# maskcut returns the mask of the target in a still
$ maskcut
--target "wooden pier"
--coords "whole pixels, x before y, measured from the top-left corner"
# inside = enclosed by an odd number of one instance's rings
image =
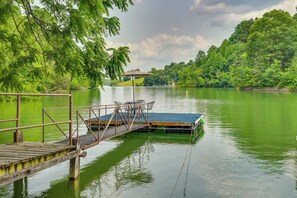
[[[163,128],[169,132],[193,132],[198,128],[202,128],[202,124],[203,114],[183,114],[157,113],[149,112],[151,103],[121,105],[104,105],[88,107],[76,107],[76,112],[74,113],[71,94],[28,94],[0,93],[0,95],[17,96],[17,105],[16,118],[4,120],[0,120],[0,123],[9,122],[15,122],[15,127],[0,129],[0,133],[8,131],[14,131],[14,142],[10,144],[6,144],[0,145],[0,186],[14,181],[67,160],[70,160],[69,175],[69,179],[74,179],[80,175],[80,157],[84,157],[86,154],[85,150],[97,145],[102,141],[134,131],[150,131],[157,128]],[[56,122],[47,111],[44,107],[42,110],[42,124],[36,124],[28,126],[20,126],[21,117],[20,113],[21,103],[21,96],[44,96],[69,97],[69,107],[65,108],[69,111],[68,120]],[[21,132],[24,129],[36,128],[38,127],[42,128],[42,142],[38,143],[34,142],[23,142]],[[46,126],[56,126],[58,131],[60,131],[66,139],[53,143],[49,143],[45,141]],[[68,132],[63,131],[60,127],[61,124],[69,124]],[[81,125],[85,125],[88,129],[87,133],[79,131]],[[50,122],[46,124],[46,116]]]
[[[10,144],[0,145],[0,184],[3,185],[19,179],[31,174],[35,173],[39,171],[60,163],[67,160],[74,158],[79,154],[75,146],[70,146],[66,144],[42,143],[28,143],[24,142],[22,143],[16,143]]]

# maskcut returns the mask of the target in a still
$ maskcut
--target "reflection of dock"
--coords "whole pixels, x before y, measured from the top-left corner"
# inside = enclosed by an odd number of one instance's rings
[[[156,131],[153,133],[130,133],[125,137],[116,142],[118,143],[117,147],[110,150],[103,155],[98,157],[82,168],[80,178],[78,184],[76,181],[69,181],[65,178],[53,181],[50,181],[51,185],[48,189],[42,192],[37,196],[44,197],[56,197],[59,191],[59,197],[75,197],[87,189],[89,190],[98,197],[112,197],[112,195],[108,196],[104,193],[108,192],[113,193],[126,185],[130,185],[134,182],[141,183],[150,183],[155,179],[151,172],[147,168],[148,161],[151,157],[150,154],[156,152],[154,145],[155,143],[168,144],[189,144],[189,134],[179,134],[165,133],[162,131]],[[30,182],[21,180],[21,182],[15,183],[13,190],[9,189],[7,193],[10,197],[16,196],[20,193],[30,195],[27,187]],[[101,187],[102,183],[110,183],[111,186],[107,188]],[[97,188],[87,188],[93,183]],[[113,179],[105,178],[112,175]],[[200,136],[195,142],[196,143],[202,137]],[[16,190],[22,190],[19,192]]]

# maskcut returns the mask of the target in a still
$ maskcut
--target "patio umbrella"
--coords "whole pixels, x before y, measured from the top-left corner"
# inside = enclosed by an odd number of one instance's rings
[[[138,70],[130,70],[126,72],[125,71],[124,76],[131,76],[132,80],[132,85],[133,99],[133,103],[135,103],[135,89],[134,80],[135,76],[148,76],[152,74],[147,72],[142,72]]]

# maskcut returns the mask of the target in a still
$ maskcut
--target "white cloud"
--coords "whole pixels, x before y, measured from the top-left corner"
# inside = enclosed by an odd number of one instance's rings
[[[130,43],[124,44],[130,48],[131,54],[130,53],[131,64],[136,68],[140,68],[143,70],[150,70],[151,67],[162,68],[167,64],[169,64],[172,62],[179,62],[183,61],[187,62],[191,59],[194,59],[196,54],[197,54],[198,50],[207,50],[211,43],[212,42],[208,40],[199,35],[193,37],[182,35],[183,36],[178,36],[166,34],[160,34],[153,37],[144,40],[138,43]],[[123,45],[118,43],[108,43],[108,45],[114,47]]]
[[[194,4],[190,7],[190,10],[197,13],[199,15],[217,15],[231,13],[241,13],[246,11],[250,9],[247,5],[237,5],[227,4],[224,2],[220,2],[212,4],[207,4],[206,2],[198,0],[198,1],[196,0]]]
[[[174,32],[180,31],[179,30],[179,28],[174,26],[170,28],[172,29],[171,30]]]
[[[274,9],[281,9],[287,11],[291,13],[295,13],[295,8],[297,4],[297,0],[283,0],[277,4],[260,9],[254,6],[249,5],[248,3],[242,4],[228,4],[220,2],[212,4],[208,4],[201,0],[196,0],[190,8],[190,10],[194,12],[199,15],[203,15],[208,17],[208,19],[212,25],[217,26],[223,26],[229,25],[233,26],[240,22],[240,21],[248,19],[257,17],[261,17],[264,13],[270,11]]]
[[[296,12],[295,9],[295,8],[297,4],[297,0],[285,0],[278,4],[264,9],[252,11],[246,13],[240,14],[234,14],[227,16],[227,20],[231,22],[233,21],[237,22],[247,19],[253,18],[260,17],[265,13],[270,11],[274,9],[281,9],[289,12],[292,14]]]
[[[195,0],[194,4],[190,7],[190,10],[196,10],[200,5],[200,0]]]

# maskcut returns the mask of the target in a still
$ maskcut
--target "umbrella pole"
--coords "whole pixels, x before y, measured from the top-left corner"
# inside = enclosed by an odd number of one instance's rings
[[[133,97],[133,105],[135,102],[135,91],[134,80],[134,76],[132,76],[132,83]]]
[[[134,80],[134,76],[132,76],[132,82],[133,96],[133,105],[132,103],[134,111],[134,116],[135,114],[135,91]]]

